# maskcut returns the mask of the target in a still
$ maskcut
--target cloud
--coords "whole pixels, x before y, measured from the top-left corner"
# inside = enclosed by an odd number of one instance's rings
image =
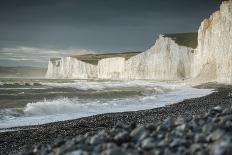
[[[47,62],[48,62],[49,58],[54,57],[63,57],[73,55],[79,55],[84,54],[95,53],[95,51],[83,49],[51,49],[41,48],[29,47],[21,46],[23,47],[9,48],[1,48],[0,51],[0,60],[6,62],[8,61],[12,63],[12,61],[19,62],[31,62],[31,66],[32,65],[40,63],[42,66],[46,66]]]

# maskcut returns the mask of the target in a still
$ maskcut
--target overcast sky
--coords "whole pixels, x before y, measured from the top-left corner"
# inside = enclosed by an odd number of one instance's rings
[[[219,8],[220,0],[0,0],[0,66],[18,66],[22,65],[33,66],[46,66],[49,57],[65,56],[75,54],[107,52],[132,51],[145,50],[153,45],[159,34],[165,33],[188,32],[192,32],[197,31],[201,21]]]

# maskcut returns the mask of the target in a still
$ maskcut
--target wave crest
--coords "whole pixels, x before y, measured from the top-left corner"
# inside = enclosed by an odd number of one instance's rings
[[[80,107],[74,102],[77,102],[77,99],[61,98],[62,99],[50,100],[51,101],[44,99],[46,100],[38,102],[32,103],[28,103],[25,108],[24,113],[28,115],[44,115],[59,114],[70,113],[74,113],[78,111]]]

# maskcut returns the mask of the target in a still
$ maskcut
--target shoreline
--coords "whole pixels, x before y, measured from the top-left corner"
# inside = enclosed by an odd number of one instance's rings
[[[94,132],[99,130],[112,128],[118,121],[128,124],[133,122],[141,125],[160,122],[169,117],[175,117],[182,116],[186,118],[194,115],[198,115],[206,113],[210,109],[216,106],[221,106],[222,108],[226,108],[231,107],[232,103],[232,87],[226,85],[208,84],[197,86],[197,88],[203,88],[216,89],[216,92],[214,92],[209,95],[199,98],[187,99],[181,102],[154,109],[131,112],[111,113],[103,114],[71,120],[60,122],[52,123],[36,126],[13,128],[8,129],[22,129],[20,130],[7,132],[0,132],[1,141],[0,146],[1,154],[11,154],[18,153],[18,151],[24,151],[30,149],[34,146],[40,144],[50,144],[58,138],[63,139],[69,139],[77,135],[84,134],[88,132]]]

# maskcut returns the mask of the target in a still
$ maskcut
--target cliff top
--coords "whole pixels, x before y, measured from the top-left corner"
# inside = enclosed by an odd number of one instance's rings
[[[190,47],[194,49],[196,48],[198,43],[197,44],[198,40],[197,42],[198,37],[198,33],[197,32],[193,32],[191,33],[183,33],[169,34],[165,34],[162,36],[167,37],[173,39],[176,43],[182,46]]]
[[[107,58],[118,57],[122,57],[126,59],[132,58],[131,57],[136,55],[142,52],[135,51],[137,52],[133,52],[117,53],[113,53],[97,54],[93,54],[79,55],[70,56],[72,57],[82,61],[88,63],[95,65],[97,65],[99,60]]]

